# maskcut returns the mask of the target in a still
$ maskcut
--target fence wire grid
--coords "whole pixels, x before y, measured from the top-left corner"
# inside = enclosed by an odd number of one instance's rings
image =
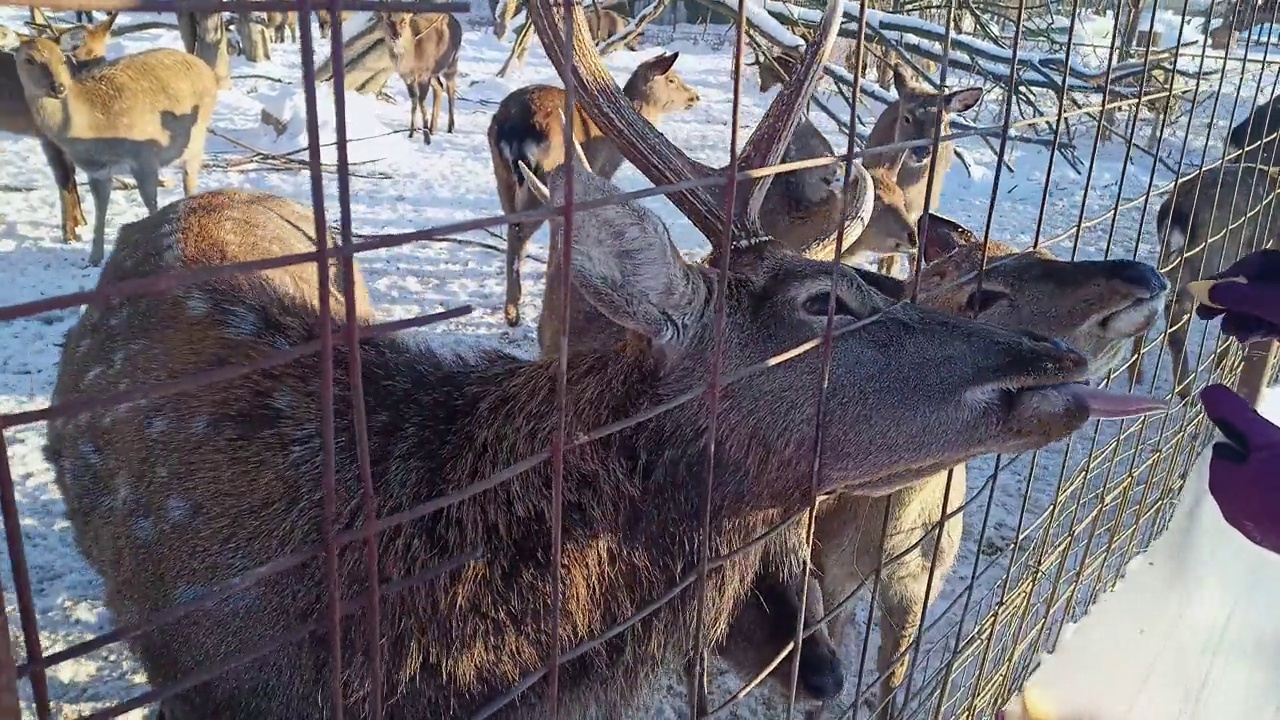
[[[38,360],[20,362],[0,411],[0,505],[9,563],[0,662],[0,716],[209,718],[628,717],[993,718],[1055,643],[1163,529],[1210,431],[1194,395],[1207,382],[1227,382],[1255,403],[1274,373],[1275,347],[1226,342],[1175,300],[1184,286],[1275,240],[1274,14],[1208,3],[1139,10],[1105,3],[876,5],[697,0],[704,23],[648,24],[673,9],[669,0],[611,6],[619,22],[576,0],[490,3],[106,0],[6,6],[12,57],[0,81],[36,124],[0,126],[9,154],[61,147],[68,168],[117,137],[41,126],[48,105],[91,113],[97,62],[127,64],[155,46],[200,57],[219,84],[199,193],[123,219],[118,189],[103,272],[83,265],[84,245],[49,238],[77,225],[55,155],[45,150],[64,204],[61,224],[0,207],[16,290],[0,294],[0,324]],[[1048,334],[1077,348],[1111,387],[1167,399],[1170,411],[1104,422],[1046,409],[1040,436],[1015,424],[1022,390],[1083,379],[1076,353],[1044,342]],[[136,74],[116,111],[161,119],[193,79],[149,69]],[[478,168],[488,202],[422,216],[384,210],[450,192]],[[348,120],[402,111],[422,94],[422,134],[355,135]],[[145,200],[146,167],[181,139],[165,124],[161,140],[120,151]],[[10,172],[35,186],[5,187],[3,197],[54,202],[39,167]],[[17,277],[41,263],[67,273],[55,292]],[[511,237],[551,220],[545,258]],[[108,58],[58,60],[89,43],[103,27]],[[447,131],[425,118],[428,89],[448,104]],[[439,354],[425,348],[448,334],[487,339]],[[353,158],[365,142],[382,142],[405,157]],[[451,272],[475,297],[438,290]],[[401,174],[414,162],[431,168],[430,182]],[[1183,229],[1159,238],[1156,216]],[[243,139],[269,127],[273,146]],[[467,164],[485,145],[494,163]],[[527,88],[557,78],[564,92]]]

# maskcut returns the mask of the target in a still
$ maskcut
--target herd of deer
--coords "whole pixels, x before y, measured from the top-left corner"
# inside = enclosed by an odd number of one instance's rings
[[[538,333],[541,358],[530,361],[495,350],[460,356],[392,335],[335,348],[331,367],[314,353],[222,383],[49,423],[47,451],[80,551],[105,580],[107,606],[128,626],[326,537],[465,491],[465,499],[379,532],[376,569],[357,543],[336,550],[337,586],[329,588],[319,554],[129,641],[154,686],[167,685],[208,666],[238,659],[228,672],[161,701],[163,719],[325,717],[330,678],[339,677],[347,714],[365,718],[374,702],[393,718],[468,717],[547,663],[639,613],[710,556],[743,549],[707,573],[703,604],[691,587],[560,667],[557,686],[561,717],[632,717],[660,671],[685,666],[694,703],[709,708],[705,678],[692,671],[699,636],[736,669],[755,676],[786,650],[803,622],[798,692],[817,708],[843,691],[842,636],[850,622],[847,595],[880,567],[880,717],[891,717],[926,600],[937,594],[958,552],[966,461],[982,454],[1022,452],[1064,438],[1090,420],[1156,412],[1164,403],[1090,385],[1131,359],[1166,304],[1169,281],[1150,264],[1127,260],[1061,262],[1046,252],[981,241],[935,209],[952,147],[922,143],[853,164],[851,181],[835,189],[832,165],[746,181],[730,208],[721,185],[671,192],[670,201],[710,240],[732,227],[731,251],[685,262],[656,214],[634,201],[576,212],[571,267],[560,265],[563,219],[556,218]],[[210,68],[187,53],[158,49],[103,61],[111,15],[66,56],[51,25],[0,58],[4,130],[39,137],[62,192],[64,237],[82,225],[73,168],[86,170],[96,206],[92,263],[100,260],[112,169],[130,168],[150,216],[122,226],[99,283],[314,251],[320,241],[310,209],[266,193],[195,189],[217,86]],[[309,263],[202,282],[169,294],[131,296],[88,308],[66,337],[53,402],[171,381],[319,340],[322,308],[361,326],[376,321],[359,269],[347,278],[336,262],[323,283]],[[569,175],[579,204],[621,193],[609,180],[625,159],[657,186],[723,173],[693,160],[653,127],[661,116],[693,107],[700,97],[675,71],[676,52],[642,62],[620,92],[601,63],[578,3],[572,67],[561,30],[566,8],[552,0],[531,0],[530,17],[554,66],[581,87],[570,147],[564,145],[563,89],[531,85],[508,95],[487,129],[500,201],[506,212],[563,204]],[[1227,165],[1180,184],[1158,213],[1166,261],[1208,241],[1206,274],[1259,238],[1275,242],[1270,210],[1277,174],[1256,163]],[[790,79],[761,75],[761,89],[783,85],[739,156],[744,169],[836,154],[804,111],[836,34],[841,3],[832,1],[805,52],[784,58]],[[445,89],[452,100],[462,30],[455,19],[394,13],[379,17],[424,126],[423,99]],[[948,117],[978,104],[981,87],[934,93],[899,69],[896,101],[875,122],[870,148],[948,134]],[[500,485],[486,479],[553,444],[683,397],[694,398],[646,421],[564,451],[559,498],[545,462]],[[714,347],[723,349],[720,376],[730,376],[810,341],[835,323],[826,389],[822,352],[803,352],[721,392],[714,454],[707,444],[707,397]],[[342,597],[343,633],[334,640],[311,635],[265,653],[244,654],[266,639],[318,622],[333,591]],[[506,321],[520,322],[520,258],[540,222],[508,226]],[[905,280],[831,261],[918,251],[921,270]],[[816,492],[811,591],[801,585],[810,529],[793,522],[765,543],[748,543],[809,505]],[[542,717],[549,683],[537,679],[495,716]],[[381,599],[380,625],[367,635],[366,589],[374,572],[383,583],[426,578]],[[182,158],[186,199],[156,207],[158,168]],[[569,321],[565,427],[554,414],[564,317]],[[1185,378],[1185,328],[1170,333],[1179,379]],[[370,470],[378,506],[363,507],[362,465]],[[332,373],[333,413],[322,406],[317,379]],[[549,541],[555,517],[562,517],[559,568]],[[1180,262],[1174,276],[1182,287],[1202,269]],[[322,423],[332,421],[333,457],[325,461]],[[351,380],[359,379],[364,413],[352,411]],[[337,499],[326,505],[322,481],[331,471]],[[425,43],[443,64],[416,63]],[[771,676],[789,687],[789,658]],[[451,560],[478,549],[481,559],[448,567]],[[701,547],[703,511],[710,517],[709,547]],[[356,441],[360,422],[367,426],[367,458]],[[19,84],[27,116],[10,107]],[[813,442],[822,397],[821,444]],[[925,182],[935,152],[938,178]],[[1169,306],[1186,315],[1181,294]]]

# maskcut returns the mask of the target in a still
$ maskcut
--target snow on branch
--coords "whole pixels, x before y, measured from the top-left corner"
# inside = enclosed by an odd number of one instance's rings
[[[1104,91],[1108,74],[1105,69],[1092,69],[1065,55],[1019,52],[1016,64],[1011,50],[970,36],[952,33],[950,38],[951,52],[944,56],[943,45],[947,38],[946,27],[916,18],[869,9],[865,13],[869,33],[900,46],[902,50],[941,63],[945,60],[951,68],[989,78],[994,83],[1007,85],[1014,74],[1019,85],[1058,92],[1064,89],[1071,92],[1097,93]],[[782,42],[783,46],[800,48],[804,43],[788,31],[787,25],[814,28],[821,22],[822,11],[798,6],[776,0],[764,0],[762,5],[748,4],[745,8],[747,23],[771,39],[793,38],[795,42]],[[1176,60],[1180,47],[1150,53],[1146,58],[1115,63],[1110,74],[1113,94],[1125,96],[1130,92],[1122,88],[1154,70],[1165,71],[1189,78],[1212,76],[1215,70],[1189,70],[1177,67]],[[864,10],[860,4],[845,2],[840,36],[856,38]],[[737,16],[737,0],[704,0],[732,16]]]

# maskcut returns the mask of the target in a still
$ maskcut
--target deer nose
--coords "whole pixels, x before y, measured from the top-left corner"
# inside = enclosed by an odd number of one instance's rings
[[[1153,267],[1147,264],[1130,260],[1110,260],[1112,275],[1115,279],[1132,287],[1136,293],[1145,299],[1155,297],[1166,292],[1169,288],[1169,284],[1166,278]]]
[[[56,97],[62,97],[66,91],[66,87],[63,83],[55,81],[51,84],[50,89],[51,93]]]

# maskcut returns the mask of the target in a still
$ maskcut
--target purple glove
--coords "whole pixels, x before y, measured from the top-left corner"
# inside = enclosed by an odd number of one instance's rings
[[[1209,474],[1209,489],[1227,522],[1255,544],[1280,555],[1280,429],[1257,413],[1248,403],[1224,385],[1214,383],[1201,392],[1200,398],[1207,415],[1226,439],[1213,444]]]
[[[1210,320],[1222,315],[1221,331],[1243,343],[1280,337],[1280,250],[1260,250],[1245,256],[1225,270],[1206,279],[1219,279],[1237,277],[1246,279],[1248,283],[1226,282],[1218,283],[1209,290],[1208,299],[1222,308],[1213,308],[1200,304],[1195,311],[1201,319]]]

